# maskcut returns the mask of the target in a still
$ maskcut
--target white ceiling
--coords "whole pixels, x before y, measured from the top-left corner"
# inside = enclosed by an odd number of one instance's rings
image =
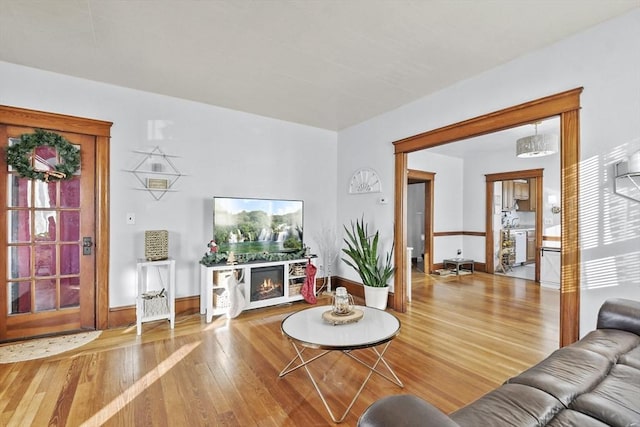
[[[325,0],[163,0],[0,0],[0,60],[93,80],[182,98],[337,131],[395,108],[640,6],[640,0]]]

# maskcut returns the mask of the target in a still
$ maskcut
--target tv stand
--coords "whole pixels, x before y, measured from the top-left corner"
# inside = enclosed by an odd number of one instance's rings
[[[305,279],[305,267],[310,262],[314,263],[314,258],[306,258],[282,261],[255,262],[232,265],[223,264],[212,266],[207,266],[200,264],[200,313],[206,315],[206,323],[212,322],[213,316],[226,314],[230,308],[229,289],[229,281],[234,274],[240,284],[244,295],[244,310],[264,307],[302,300],[301,289]],[[314,280],[314,294],[316,292]]]

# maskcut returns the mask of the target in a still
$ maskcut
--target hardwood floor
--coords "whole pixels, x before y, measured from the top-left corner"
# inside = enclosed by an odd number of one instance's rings
[[[49,358],[0,366],[0,426],[98,426],[324,426],[333,424],[303,369],[279,379],[278,374],[294,355],[293,348],[280,332],[280,322],[289,313],[306,307],[305,302],[295,304],[249,311],[232,320],[218,318],[208,325],[199,314],[179,317],[173,332],[165,321],[144,324],[142,337],[136,336],[135,326],[104,331],[100,338],[80,349]],[[545,289],[529,281],[482,273],[441,279],[417,273],[413,277],[413,299],[406,314],[395,313],[402,322],[401,334],[391,343],[386,358],[406,386],[402,389],[374,375],[342,425],[353,426],[366,407],[380,397],[391,394],[412,393],[424,398],[448,413],[476,399],[512,376],[543,359],[558,346],[559,291]],[[333,353],[310,365],[334,412],[342,414],[366,373],[366,369],[340,353]]]

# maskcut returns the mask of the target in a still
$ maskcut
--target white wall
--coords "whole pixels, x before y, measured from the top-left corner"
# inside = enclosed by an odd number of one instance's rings
[[[391,183],[393,178],[393,141],[453,123],[563,91],[582,86],[581,136],[580,229],[582,256],[581,279],[581,334],[593,329],[598,308],[606,297],[624,297],[640,299],[640,225],[639,204],[613,195],[611,178],[612,164],[640,148],[640,14],[637,10],[534,53],[523,57],[412,103],[340,132],[338,136],[338,185],[346,180],[349,172],[357,166],[375,166]],[[372,220],[390,236],[393,231],[393,203],[371,209]],[[338,193],[338,222],[344,222],[362,210],[346,193]]]
[[[216,195],[227,196],[302,199],[305,203],[304,241],[313,248],[317,248],[313,238],[318,235],[323,224],[335,227],[337,164],[336,133],[319,129],[159,95],[89,81],[0,62],[0,104],[104,120],[113,122],[111,145],[111,208],[110,307],[134,305],[135,289],[135,259],[144,256],[144,230],[169,229],[169,253],[176,261],[178,297],[199,294],[198,262],[207,249],[206,244],[212,237],[212,197]],[[181,156],[173,162],[186,175],[176,183],[179,192],[166,194],[159,202],[146,192],[135,190],[136,180],[127,170],[133,168],[142,156],[131,151],[149,149],[159,145],[164,152]],[[125,217],[128,212],[136,213],[136,225],[125,225]],[[158,133],[149,129],[162,129]]]
[[[463,182],[464,174],[464,160],[453,157],[446,156],[426,151],[412,153],[409,157],[408,162],[409,168],[434,173],[434,203],[433,232],[441,232],[462,231],[464,227],[463,216],[464,196],[463,198],[464,186]],[[435,237],[432,250],[434,262],[440,263],[443,259],[457,257],[457,249],[463,249],[463,240],[461,235]],[[463,251],[462,256],[467,257],[467,253]]]

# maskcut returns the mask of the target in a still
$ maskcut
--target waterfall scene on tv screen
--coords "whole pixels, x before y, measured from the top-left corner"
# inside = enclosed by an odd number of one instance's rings
[[[303,202],[299,200],[285,200],[244,198],[214,197],[214,239],[220,252],[234,252],[235,254],[293,252],[301,250],[303,246]]]

